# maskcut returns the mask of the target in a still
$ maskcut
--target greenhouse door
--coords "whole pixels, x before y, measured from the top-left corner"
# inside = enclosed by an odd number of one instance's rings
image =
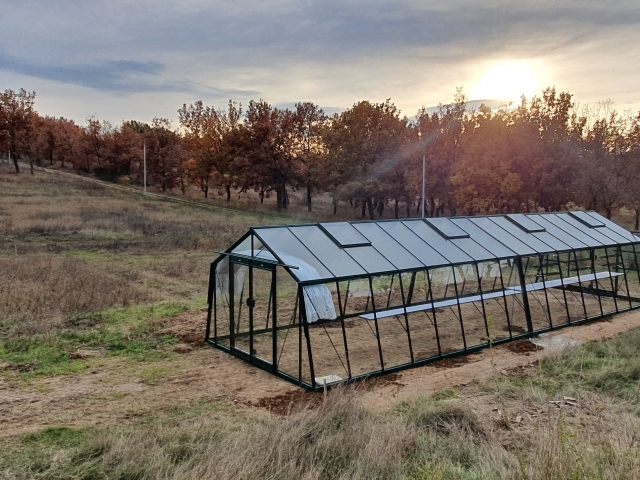
[[[231,289],[235,290],[229,297],[235,300],[229,304],[230,332],[230,349],[233,354],[272,371],[277,353],[277,316],[275,297],[276,273],[276,266],[244,259],[234,258],[229,260],[233,271],[234,282],[229,282]]]

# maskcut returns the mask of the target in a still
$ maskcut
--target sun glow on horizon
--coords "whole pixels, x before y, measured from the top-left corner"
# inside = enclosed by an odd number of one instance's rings
[[[471,93],[471,99],[492,99],[510,102],[518,102],[521,96],[524,95],[528,98],[532,97],[538,89],[538,79],[531,71],[528,65],[522,62],[506,62],[498,65],[487,72],[479,83],[474,86]]]

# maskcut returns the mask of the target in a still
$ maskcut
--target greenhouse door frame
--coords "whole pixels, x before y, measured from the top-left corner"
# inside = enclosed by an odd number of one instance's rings
[[[277,373],[277,333],[278,323],[277,318],[276,275],[278,263],[263,259],[258,260],[230,254],[228,258],[229,264],[229,303],[228,307],[229,321],[229,347],[223,349],[233,355],[272,373]],[[254,329],[255,290],[254,285],[254,269],[271,272],[269,291],[270,299],[268,309],[271,319],[271,326],[263,329]],[[238,266],[248,266],[248,295],[243,305],[249,308],[249,332],[236,333],[236,322],[240,321],[239,315],[235,310],[236,305],[235,298],[235,273]],[[272,340],[271,359],[259,358],[255,353],[254,344],[254,335],[271,331]],[[249,336],[249,352],[236,347],[236,338],[242,336]],[[216,347],[219,339],[215,338]]]

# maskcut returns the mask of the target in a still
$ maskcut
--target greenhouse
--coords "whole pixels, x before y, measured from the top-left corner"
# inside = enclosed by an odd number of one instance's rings
[[[639,257],[640,238],[594,212],[572,212],[330,223],[260,227],[252,228],[211,264],[206,339],[208,343],[305,388],[315,390],[417,366],[572,325],[640,307]]]

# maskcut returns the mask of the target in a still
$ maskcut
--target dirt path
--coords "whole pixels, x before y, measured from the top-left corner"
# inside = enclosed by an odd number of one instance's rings
[[[197,401],[210,401],[223,399],[253,410],[274,403],[275,399],[290,398],[300,392],[299,388],[224,353],[205,346],[180,355],[175,359],[158,362],[133,363],[129,360],[117,358],[98,358],[89,373],[38,379],[25,386],[10,385],[0,381],[0,435],[10,435],[38,430],[51,425],[81,426],[86,425],[109,425],[129,423],[160,410]],[[531,368],[543,357],[559,353],[567,346],[593,340],[609,338],[621,332],[640,327],[640,311],[617,316],[611,321],[604,321],[558,331],[542,336],[536,341],[544,349],[515,348],[510,344],[458,359],[406,371],[382,381],[362,393],[364,404],[372,409],[387,408],[400,401],[419,395],[428,395],[437,391],[471,383],[475,380],[515,368]]]

